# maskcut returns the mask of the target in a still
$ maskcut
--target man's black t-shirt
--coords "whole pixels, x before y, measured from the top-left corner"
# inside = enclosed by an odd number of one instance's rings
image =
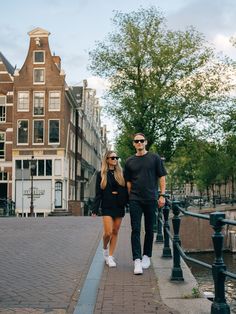
[[[167,173],[160,157],[158,154],[148,152],[144,155],[140,156],[135,155],[128,158],[126,162],[124,171],[126,180],[132,183],[131,192],[129,198],[131,200],[142,200],[140,201],[157,200],[157,184],[158,178],[166,175]]]

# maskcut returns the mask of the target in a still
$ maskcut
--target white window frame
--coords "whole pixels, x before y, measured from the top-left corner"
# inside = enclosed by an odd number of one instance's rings
[[[61,91],[49,91],[49,95],[47,96],[49,96],[48,100],[48,111],[60,111],[61,109]],[[58,93],[59,95],[59,108],[51,108],[50,99],[51,101],[51,97],[50,95],[53,93]],[[55,106],[54,104],[53,106]]]
[[[34,91],[33,94],[33,116],[39,117],[40,116],[44,116],[45,114],[45,92],[43,91]],[[42,106],[43,110],[43,113],[41,114],[35,114],[35,107],[36,109],[35,104],[35,95],[37,94],[43,94],[43,108]],[[38,107],[36,108],[40,108],[42,107]]]
[[[33,84],[38,85],[44,85],[45,83],[45,68],[34,68],[33,71]],[[43,81],[35,81],[35,72],[38,70],[42,70],[43,72]]]
[[[18,119],[17,122],[17,145],[29,145],[29,120],[27,119]],[[22,121],[27,121],[28,123],[28,127],[27,142],[25,143],[20,143],[19,140],[19,123]]]
[[[0,113],[1,113],[0,118],[0,123],[5,123],[6,121],[6,112],[7,114],[6,107],[6,96],[2,96],[1,94],[0,99],[0,100],[3,99],[3,103],[1,100],[0,102],[0,106],[2,109]]]
[[[36,64],[45,64],[45,51],[43,50],[36,50],[34,51],[33,52],[33,63]],[[37,52],[43,53],[43,60],[44,61],[40,62],[35,61],[35,57],[36,53],[39,53]]]
[[[45,135],[45,121],[42,119],[35,119],[34,121],[33,119],[32,126],[33,131],[32,134],[33,132],[32,143],[35,145],[44,145]],[[43,122],[43,137],[42,142],[35,142],[35,122],[36,122],[39,121]]]
[[[48,144],[51,145],[59,145],[60,143],[60,119],[49,119],[48,122]],[[58,127],[59,131],[58,129],[59,135],[59,141],[57,142],[50,142],[50,122],[52,121],[58,121],[59,123],[59,129]]]
[[[18,91],[17,98],[17,111],[22,112],[29,112],[29,91]],[[28,95],[28,100],[22,109],[21,107],[20,109],[19,104],[20,94],[24,94],[23,93]],[[26,96],[25,99],[27,100]]]

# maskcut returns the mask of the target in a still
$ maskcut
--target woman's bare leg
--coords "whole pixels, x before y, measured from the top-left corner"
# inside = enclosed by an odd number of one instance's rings
[[[119,229],[122,221],[122,218],[120,217],[118,217],[113,219],[112,232],[110,239],[109,251],[109,255],[112,256],[113,256],[113,254],[115,250],[117,242]]]
[[[112,234],[113,225],[113,221],[112,217],[108,216],[103,216],[103,226],[104,230],[103,235],[103,248],[106,249],[107,249],[107,247],[110,241]]]

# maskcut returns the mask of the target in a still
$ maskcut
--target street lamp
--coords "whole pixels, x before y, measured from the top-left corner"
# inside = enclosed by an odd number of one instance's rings
[[[35,173],[36,165],[36,160],[34,160],[34,156],[32,156],[30,162],[30,167],[31,183],[31,192],[30,196],[31,194],[30,203],[30,216],[33,217],[34,215],[34,203],[33,203],[34,201],[33,196],[34,198],[33,188],[34,190],[33,181],[33,177]]]

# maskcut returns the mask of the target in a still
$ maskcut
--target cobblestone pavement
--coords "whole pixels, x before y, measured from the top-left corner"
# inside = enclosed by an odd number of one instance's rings
[[[101,238],[102,226],[100,218],[96,219],[89,217],[50,217],[46,218],[0,218],[0,237],[1,241],[0,250],[0,313],[7,314],[40,314],[44,313],[51,314],[57,314],[72,313],[75,305],[78,299],[80,290],[85,279],[94,254],[98,244]]]
[[[46,218],[0,218],[0,235],[1,239],[0,252],[0,314],[72,314],[78,301],[81,290],[102,234],[102,225],[101,218],[81,217],[50,217]],[[142,276],[133,276],[133,264],[131,256],[129,215],[127,214],[122,222],[116,254],[117,268],[110,269],[105,265],[97,296],[94,314],[116,314],[120,313],[141,314],[157,313],[162,314],[177,314],[177,312],[169,308],[162,302],[159,292],[158,283],[152,267],[144,272]]]
[[[178,312],[167,307],[162,301],[159,293],[158,282],[156,278],[152,267],[144,271],[143,275],[138,276],[133,274],[133,264],[131,255],[129,215],[127,214],[123,220],[119,234],[119,238],[117,248],[115,255],[117,263],[117,268],[109,268],[105,265],[99,288],[94,314],[118,314],[122,313],[139,314],[147,314],[151,313],[166,314],[177,314]]]

